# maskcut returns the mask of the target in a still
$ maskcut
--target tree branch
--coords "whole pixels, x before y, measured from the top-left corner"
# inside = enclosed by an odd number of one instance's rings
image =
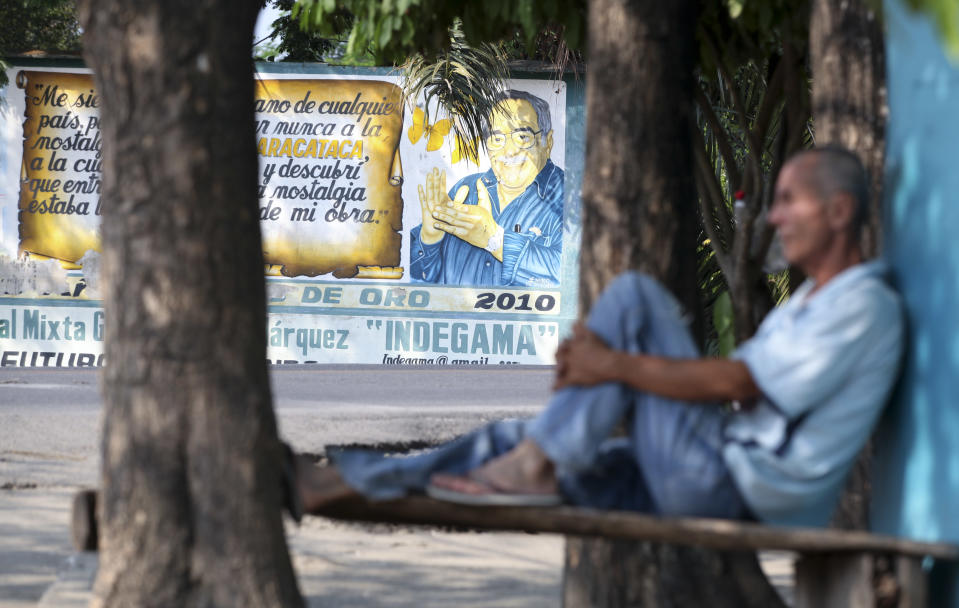
[[[726,208],[725,197],[719,184],[712,165],[705,151],[705,143],[701,133],[696,129],[693,138],[694,160],[700,173],[701,185],[701,195],[708,195],[708,201],[703,201],[709,204],[711,208],[710,217],[714,215],[718,219],[724,254],[728,252],[732,245],[735,236],[733,223]]]
[[[810,110],[808,100],[798,86],[798,79],[794,76],[785,80],[784,84],[785,102],[785,116],[786,120],[784,127],[786,134],[785,149],[783,158],[802,148],[802,137],[810,115]],[[793,45],[785,40],[784,45],[784,62],[793,70],[799,71],[800,60]]]
[[[708,178],[706,178],[697,153],[697,163],[696,180],[700,191],[699,200],[703,221],[704,228],[710,241],[710,246],[715,255],[720,269],[728,282],[732,280],[733,272],[728,255],[724,249],[720,236],[717,231],[712,212],[712,206],[708,200],[709,196],[707,192],[709,188],[707,184]]]
[[[717,142],[723,161],[729,182],[734,188],[742,187],[742,176],[737,165],[734,152],[729,142],[729,135],[722,126],[710,102],[700,87],[696,87],[696,101],[702,113],[706,123]]]
[[[721,57],[718,47],[711,34],[707,32],[704,36],[709,50],[719,70],[726,89],[729,92],[738,121],[746,137],[748,165],[749,183],[744,178],[743,187],[747,192],[755,191],[761,180],[761,160],[763,150],[750,127],[747,112],[735,84],[735,80],[729,73]]]
[[[755,130],[759,141],[766,141],[767,134],[775,110],[783,98],[777,94],[780,90],[783,90],[786,67],[786,60],[780,60],[777,65],[767,85],[757,116]]]

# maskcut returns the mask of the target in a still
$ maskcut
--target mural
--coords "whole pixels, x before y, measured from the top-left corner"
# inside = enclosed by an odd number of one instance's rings
[[[259,158],[258,191],[269,302],[268,357],[274,363],[486,364],[550,364],[560,335],[575,316],[575,285],[562,277],[575,276],[578,201],[566,195],[566,82],[534,79],[512,80],[481,143],[457,141],[449,119],[402,95],[398,75],[384,70],[328,69],[316,74],[301,66],[292,73],[259,73],[256,85],[256,141]],[[81,68],[13,67],[0,114],[0,366],[102,366],[103,313],[99,299],[99,245],[101,154],[97,95],[90,74]]]
[[[558,286],[560,259],[562,248],[564,173],[550,158],[554,140],[549,103],[525,91],[511,90],[504,93],[486,138],[490,169],[461,179],[447,192],[445,169],[434,168],[427,174],[426,183],[418,187],[422,223],[411,231],[410,258],[412,276],[415,281],[460,285]]]

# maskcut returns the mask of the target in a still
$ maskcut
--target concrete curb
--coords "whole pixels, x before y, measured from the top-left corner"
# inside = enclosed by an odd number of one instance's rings
[[[97,554],[93,552],[83,552],[72,555],[65,560],[62,567],[58,570],[57,579],[47,590],[40,599],[38,603],[38,608],[86,608],[89,604],[92,597],[92,589],[97,570],[98,562]]]

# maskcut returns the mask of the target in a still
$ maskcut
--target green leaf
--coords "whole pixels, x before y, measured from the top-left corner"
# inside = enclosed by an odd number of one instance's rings
[[[404,19],[402,23],[402,31],[401,38],[404,46],[409,46],[412,42],[416,33],[411,19]]]
[[[392,15],[386,15],[379,25],[379,30],[377,40],[378,40],[378,44],[381,49],[385,49],[388,45],[392,36]]]
[[[323,19],[324,14],[322,6],[318,3],[314,3],[312,12],[313,22],[313,28],[318,30],[322,27]]]
[[[733,308],[729,292],[725,291],[718,296],[713,305],[713,322],[718,338],[719,355],[725,357],[732,353],[735,347],[735,338]]]
[[[743,0],[727,0],[727,5],[730,17],[733,19],[737,19],[741,14],[744,7]]]
[[[535,35],[538,30],[533,18],[533,0],[519,0],[517,7],[517,12],[518,20],[522,26],[527,39],[531,39]]]
[[[351,31],[347,41],[346,54],[349,57],[355,55],[356,51],[356,46],[358,35],[358,26],[355,24]]]

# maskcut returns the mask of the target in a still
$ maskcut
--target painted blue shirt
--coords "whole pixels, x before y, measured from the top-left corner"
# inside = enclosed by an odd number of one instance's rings
[[[516,286],[545,287],[558,286],[559,280],[563,227],[562,223],[564,171],[549,161],[526,190],[501,210],[499,203],[496,178],[492,171],[469,176],[456,183],[449,192],[451,199],[462,185],[468,186],[469,192],[465,204],[475,205],[479,201],[475,181],[482,179],[490,195],[493,218],[504,230],[503,261],[499,261],[490,253],[448,233],[436,244],[423,244],[420,238],[421,225],[411,229],[410,261],[411,277],[414,281],[431,283],[480,286]]]
[[[809,280],[783,305],[771,311],[751,340],[743,343],[733,356],[746,364],[763,395],[755,409],[732,416],[725,429],[724,459],[745,501],[762,521],[783,525],[826,525],[837,502],[847,473],[867,439],[885,403],[896,378],[903,346],[903,315],[898,295],[883,281],[884,267],[877,261],[848,268],[811,295],[814,284]]]

